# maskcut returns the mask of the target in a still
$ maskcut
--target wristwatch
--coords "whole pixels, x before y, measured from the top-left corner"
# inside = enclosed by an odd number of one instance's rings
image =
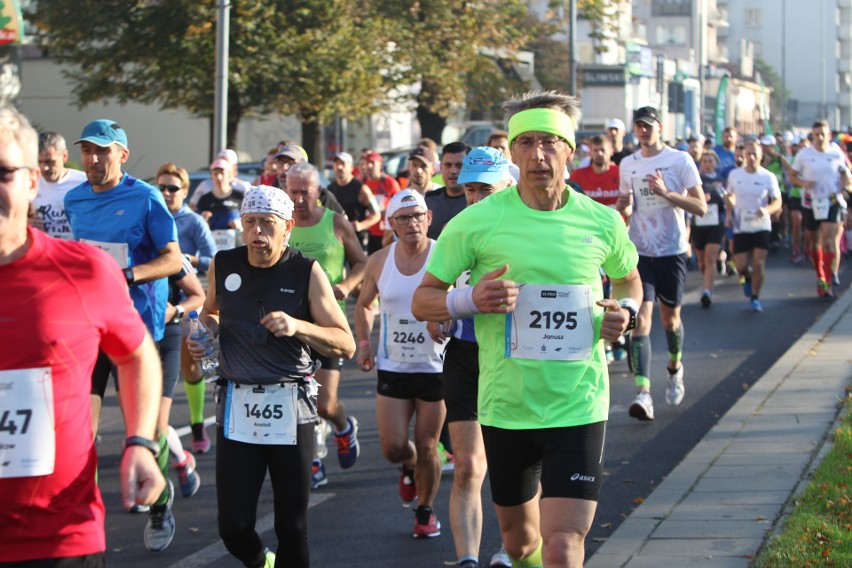
[[[627,297],[622,299],[619,303],[620,307],[628,311],[629,315],[629,321],[624,333],[626,333],[636,328],[637,323],[638,305],[632,298]]]
[[[178,323],[185,315],[185,308],[179,304],[175,306],[175,314],[170,323]]]
[[[160,451],[160,444],[153,440],[139,436],[132,436],[125,439],[124,444],[124,450],[131,446],[141,446],[151,451],[155,458],[159,457]]]
[[[135,282],[135,276],[132,268],[128,267],[123,269],[123,273],[125,277],[128,286],[132,286]]]

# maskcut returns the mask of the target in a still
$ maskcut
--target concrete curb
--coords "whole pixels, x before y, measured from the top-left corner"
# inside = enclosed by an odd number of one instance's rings
[[[586,568],[638,568],[688,565],[717,568],[747,568],[770,534],[784,521],[792,499],[807,481],[822,452],[842,407],[838,404],[852,375],[852,361],[848,347],[852,332],[852,294],[844,293],[811,327],[740,399],[646,500],[617,529],[586,564]]]

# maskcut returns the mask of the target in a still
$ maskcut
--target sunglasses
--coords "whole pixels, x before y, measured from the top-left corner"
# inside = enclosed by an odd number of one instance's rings
[[[173,185],[161,184],[157,186],[161,192],[164,192],[175,193],[183,189],[179,186]]]

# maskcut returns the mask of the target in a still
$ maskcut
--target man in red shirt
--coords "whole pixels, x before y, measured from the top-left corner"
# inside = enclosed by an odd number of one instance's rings
[[[0,563],[38,562],[38,566],[86,567],[103,566],[105,546],[104,505],[95,481],[97,456],[92,437],[90,400],[92,371],[100,348],[117,364],[127,438],[121,464],[123,505],[152,504],[166,485],[155,459],[160,447],[153,440],[161,396],[161,367],[157,350],[131,300],[124,277],[116,262],[106,253],[83,243],[55,239],[27,226],[27,211],[38,189],[37,135],[25,117],[10,108],[0,109],[0,357],[0,505]]]
[[[365,166],[365,176],[364,181],[374,195],[382,213],[382,221],[368,228],[369,233],[367,249],[369,255],[384,247],[382,241],[387,224],[384,218],[384,211],[392,196],[401,190],[397,180],[382,171],[382,156],[373,150],[364,154],[362,160]]]
[[[619,173],[619,167],[611,162],[612,148],[610,140],[602,135],[592,136],[590,154],[592,162],[589,166],[575,170],[571,175],[570,179],[579,185],[585,194],[601,204],[614,208],[618,197],[620,180]]]

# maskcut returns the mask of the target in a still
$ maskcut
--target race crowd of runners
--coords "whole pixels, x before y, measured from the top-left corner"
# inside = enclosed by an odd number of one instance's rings
[[[599,135],[576,141],[579,99],[554,92],[531,91],[503,103],[507,130],[495,130],[483,148],[421,140],[398,178],[383,171],[382,156],[373,150],[335,154],[329,184],[296,142],[284,140],[267,154],[262,173],[250,183],[239,178],[236,152],[224,149],[209,166],[210,178],[190,192],[189,173],[174,162],[161,165],[149,184],[125,171],[133,134],[108,118],[87,123],[70,146],[57,132],[38,132],[13,108],[0,109],[0,485],[0,566],[92,567],[105,565],[105,509],[97,484],[97,438],[102,397],[117,393],[127,431],[121,465],[123,507],[147,518],[142,535],[149,551],[164,551],[175,537],[174,496],[193,497],[202,483],[193,456],[215,450],[219,533],[229,553],[247,567],[307,567],[309,493],[326,485],[327,440],[332,433],[341,469],[354,467],[360,454],[359,424],[338,394],[344,360],[354,357],[360,371],[377,371],[375,410],[381,453],[399,468],[399,496],[414,512],[413,537],[438,538],[448,520],[459,567],[580,567],[600,492],[609,401],[608,363],[627,356],[637,391],[628,415],[640,421],[654,421],[651,381],[666,380],[665,404],[681,405],[690,379],[682,362],[685,328],[681,313],[690,266],[703,272],[701,306],[712,310],[715,277],[738,277],[750,311],[761,313],[767,254],[789,249],[791,262],[813,267],[817,296],[832,298],[850,231],[846,205],[852,180],[848,145],[820,121],[806,135],[721,132],[717,143],[697,137],[665,144],[661,115],[653,106],[635,110],[631,131],[617,118]],[[259,495],[267,473],[273,488],[277,552],[266,547],[255,529]],[[503,547],[480,552],[483,512],[481,491],[487,471]],[[184,386],[190,412],[191,444],[185,449],[168,416],[178,381]],[[669,353],[665,369],[652,367],[650,334],[656,306]],[[218,373],[201,373],[211,345],[189,334],[189,318],[202,322],[213,340]],[[454,469],[448,512],[433,509],[443,470]],[[214,400],[215,433],[204,427],[206,395]],[[65,167],[75,147],[82,172]]]

